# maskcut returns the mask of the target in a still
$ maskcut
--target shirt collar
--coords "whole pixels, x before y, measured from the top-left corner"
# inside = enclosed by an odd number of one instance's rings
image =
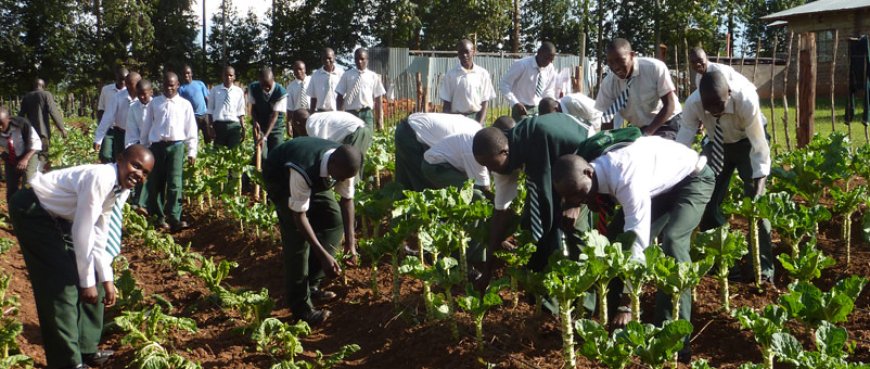
[[[334,67],[334,68],[332,72],[327,71],[322,67],[321,66],[320,71],[329,75],[330,74],[338,74],[338,67]]]
[[[635,57],[633,61],[633,63],[632,74],[628,77],[631,78],[635,78],[640,76],[639,59],[639,57]]]
[[[334,149],[329,149],[323,154],[322,159],[320,165],[320,176],[324,178],[328,178],[329,177],[328,170],[328,162],[332,153],[336,150]]]
[[[597,181],[598,187],[598,194],[612,195],[612,190],[609,182],[607,182],[607,178],[602,174],[604,173],[599,172],[599,164],[592,162],[588,163],[592,168],[595,174],[594,175]]]

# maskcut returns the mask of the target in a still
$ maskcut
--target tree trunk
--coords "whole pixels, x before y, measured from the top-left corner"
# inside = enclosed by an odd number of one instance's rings
[[[799,111],[798,140],[798,147],[804,147],[809,144],[814,132],[814,118],[816,95],[817,64],[816,51],[816,41],[814,32],[808,32],[802,35],[803,42],[800,50],[799,65],[800,63],[799,73],[801,76],[799,86],[799,105],[801,108]]]

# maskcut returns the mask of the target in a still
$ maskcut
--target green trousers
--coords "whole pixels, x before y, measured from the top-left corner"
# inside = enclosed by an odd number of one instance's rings
[[[367,128],[373,131],[374,129],[374,111],[370,108],[367,108],[359,110],[349,110],[346,112],[353,114],[365,122]]]
[[[48,368],[54,369],[74,366],[82,363],[81,354],[96,353],[101,336],[103,324],[103,308],[102,299],[104,295],[102,284],[97,283],[99,302],[94,305],[85,303],[79,299],[79,279],[70,231],[70,223],[63,220],[56,220],[42,208],[32,189],[25,188],[14,195],[9,205],[12,224],[23,254],[34,294],[42,339]]]
[[[215,121],[213,124],[215,135],[214,144],[232,149],[240,145],[242,140],[242,127],[239,122],[225,121]]]
[[[357,181],[361,180],[365,166],[365,157],[372,144],[373,138],[373,132],[371,128],[363,126],[359,128],[355,131],[344,138],[341,143],[353,146],[361,151],[363,158],[363,162],[360,168],[360,170],[357,176]]]
[[[434,188],[438,189],[451,186],[461,188],[465,185],[465,182],[469,179],[467,175],[450,164],[449,163],[429,164],[426,160],[422,160],[421,168],[421,172],[426,181]]]
[[[40,170],[41,162],[38,152],[30,157],[32,158],[28,162],[25,172],[20,172],[16,169],[17,164],[4,161],[5,173],[5,178],[7,186],[7,191],[6,196],[7,204],[9,204],[13,195],[19,190]]]
[[[743,183],[745,197],[754,197],[753,172],[750,156],[752,147],[748,138],[737,142],[723,145],[724,153],[724,159],[721,173],[716,178],[716,182],[711,199],[706,209],[700,225],[702,231],[719,227],[726,224],[728,220],[721,210],[721,205],[727,193],[735,168]],[[758,222],[761,265],[763,276],[773,278],[775,266],[772,250],[771,235],[771,223],[766,219],[762,219]],[[711,149],[708,144],[704,151],[708,151]]]
[[[145,184],[147,192],[148,210],[151,214],[156,216],[158,223],[167,222],[174,225],[181,222],[183,183],[182,177],[185,158],[185,146],[183,141],[160,141],[152,144],[150,148],[155,159],[154,166]]]
[[[287,290],[287,302],[294,316],[300,318],[314,309],[311,299],[311,288],[318,286],[325,276],[319,260],[311,250],[311,246],[302,232],[298,230],[292,218],[292,212],[287,206],[287,198],[280,199],[276,198],[273,190],[270,194],[270,199],[276,207],[282,239],[285,274],[285,282]],[[335,255],[344,233],[340,209],[332,191],[321,191],[311,196],[309,209],[306,214],[318,240],[321,244],[330,254]]]
[[[511,116],[514,120],[514,121],[518,123],[524,118],[537,115],[538,111],[538,107],[534,105],[524,105],[526,109],[527,114],[522,114],[515,105],[511,107]]]
[[[396,180],[405,190],[421,191],[432,186],[426,180],[421,168],[421,163],[424,161],[423,156],[428,147],[418,141],[415,133],[412,127],[404,120],[397,125],[395,132],[396,159],[395,168],[395,176]]]
[[[285,141],[285,126],[283,122],[276,122],[276,124],[272,130],[266,138],[265,143],[265,148],[264,146],[261,151],[261,155],[263,162],[268,156],[268,152],[272,150]],[[264,128],[261,127],[261,133]]]
[[[101,144],[99,155],[99,158],[102,163],[110,163],[115,161],[118,154],[124,150],[125,146],[125,130],[113,127],[108,130]]]
[[[658,238],[665,255],[671,256],[679,262],[691,262],[690,251],[692,232],[698,227],[705,209],[710,199],[715,183],[715,175],[710,167],[706,167],[698,175],[688,177],[679,183],[668,192],[660,194],[652,199],[652,214],[650,240]],[[659,325],[666,320],[673,320],[671,298],[662,291],[657,291],[655,299],[654,318],[655,324]],[[609,300],[610,316],[614,315],[618,306],[619,296],[623,290],[623,283],[617,279],[611,282]],[[679,319],[690,321],[691,317],[692,300],[691,291],[684,291],[679,301],[680,305]],[[622,231],[624,224],[624,214],[620,210],[616,215],[610,228],[616,235]]]

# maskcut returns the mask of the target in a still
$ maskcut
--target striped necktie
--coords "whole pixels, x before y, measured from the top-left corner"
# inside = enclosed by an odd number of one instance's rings
[[[345,96],[344,100],[344,104],[345,110],[347,110],[347,106],[359,95],[362,83],[363,77],[363,72],[358,70],[358,77],[353,87],[349,93]],[[366,106],[361,106],[364,108]]]
[[[223,101],[222,108],[222,112],[229,114],[231,116],[235,115],[235,112],[232,112],[231,95],[231,90],[227,87],[225,97]]]
[[[724,162],[724,138],[722,126],[721,126],[719,117],[717,117],[712,142],[711,156],[709,164],[717,175],[721,172]]]
[[[536,81],[535,97],[538,98],[542,97],[543,89],[543,81],[542,74],[539,69],[539,72]]]
[[[608,123],[612,121],[617,113],[624,108],[627,104],[629,96],[630,87],[634,79],[633,77],[628,80],[625,88],[607,110],[603,114],[601,120],[602,123]]]
[[[540,207],[536,184],[532,181],[526,181],[527,196],[530,214],[530,226],[533,238],[536,241],[540,240],[543,235],[543,228],[540,213]]]
[[[114,203],[108,224],[108,230],[106,246],[106,252],[113,258],[120,254],[122,233],[122,213],[123,203],[122,198],[120,195],[123,190],[120,186],[116,186],[113,190],[114,196],[115,196]]]
[[[299,81],[300,88],[300,92],[298,105],[299,109],[309,109],[310,105],[310,97],[307,92],[306,87],[303,80]]]

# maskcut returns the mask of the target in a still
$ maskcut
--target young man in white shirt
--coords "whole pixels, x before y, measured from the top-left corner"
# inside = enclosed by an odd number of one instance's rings
[[[315,70],[310,79],[311,79],[306,90],[311,99],[309,109],[311,112],[332,111],[337,110],[337,99],[336,88],[343,74],[343,69],[335,64],[335,52],[330,48],[325,48],[322,53],[321,58],[323,65],[320,69]]]
[[[291,119],[294,138],[307,136],[316,137],[338,143],[351,145],[355,147],[365,156],[372,143],[372,131],[366,126],[365,122],[353,114],[341,111],[323,112],[311,114],[305,108],[294,111]]]
[[[148,212],[157,217],[157,228],[174,232],[187,228],[187,223],[182,220],[183,168],[186,145],[188,164],[193,165],[197,154],[198,138],[197,126],[191,103],[178,94],[179,81],[175,73],[169,72],[164,75],[162,95],[154,98],[146,109],[140,140],[143,144],[148,144],[154,155],[155,161],[154,169],[148,179],[146,186],[148,193]]]
[[[146,109],[153,97],[153,86],[151,80],[143,79],[136,84],[137,98],[136,102],[131,106],[127,118],[127,127],[125,139],[125,148],[137,144],[145,144],[141,142],[141,127],[143,126]],[[147,208],[147,192],[144,187],[144,183],[139,183],[134,188],[130,195],[129,201],[134,210],[143,215],[148,215]]]
[[[565,208],[578,208],[582,203],[597,208],[596,195],[611,196],[621,205],[624,218],[622,229],[626,232],[633,232],[636,237],[630,248],[631,259],[645,263],[644,251],[657,236],[664,254],[673,257],[679,262],[691,262],[690,253],[691,234],[699,223],[713,190],[715,179],[714,173],[706,164],[706,158],[679,143],[659,137],[642,137],[625,147],[613,150],[589,162],[577,155],[571,154],[560,157],[553,166],[553,188],[562,197]],[[609,304],[618,312],[611,315],[614,326],[623,326],[631,320],[630,309],[621,308],[631,301],[623,293],[623,285],[611,287],[611,298],[619,298],[619,304]],[[659,290],[656,296],[654,321],[659,324],[665,320],[674,320],[670,298]],[[684,291],[680,301],[679,319],[691,321],[691,291]],[[686,361],[689,355],[688,342],[679,359]],[[614,222],[622,220],[617,217]]]
[[[600,131],[601,112],[594,108],[594,101],[581,93],[575,93],[564,96],[560,101],[549,97],[542,99],[538,107],[539,115],[544,115],[556,112],[565,114],[570,117],[575,119],[577,123],[587,129],[590,135]]]
[[[713,229],[727,223],[727,219],[721,210],[721,204],[727,193],[735,168],[743,183],[745,197],[756,198],[764,193],[766,178],[770,172],[771,161],[770,150],[765,131],[765,118],[760,108],[754,86],[742,84],[733,87],[724,73],[716,71],[705,73],[699,82],[699,88],[689,96],[685,103],[682,126],[676,141],[691,147],[700,126],[703,125],[709,140],[703,152],[708,158],[708,163],[717,175],[715,188],[701,223],[701,230]],[[762,276],[769,282],[773,281],[774,269],[774,262],[771,243],[771,224],[766,218],[759,221],[759,231]],[[735,272],[732,277],[742,277]]]
[[[689,61],[692,68],[696,73],[695,78],[695,85],[697,89],[700,85],[700,80],[705,73],[716,71],[720,72],[724,75],[730,86],[737,90],[741,90],[748,88],[756,89],[756,86],[747,78],[742,74],[734,69],[730,66],[724,64],[709,62],[707,55],[704,49],[699,46],[690,50],[689,55]]]
[[[103,86],[101,89],[98,101],[97,112],[97,125],[102,121],[102,117],[112,98],[119,92],[125,90],[125,79],[129,71],[125,67],[119,66],[114,70],[114,83],[110,83]]]
[[[327,300],[335,297],[335,293],[319,290],[319,284],[326,276],[334,277],[340,274],[341,268],[334,257],[343,236],[345,254],[356,256],[356,243],[354,235],[354,177],[361,167],[362,155],[355,147],[313,137],[299,137],[278,146],[269,156],[264,164],[263,175],[267,192],[277,211],[283,246],[287,302],[295,318],[316,325],[323,323],[331,314],[328,310],[315,308],[311,300]],[[332,189],[341,197],[338,203]]]
[[[526,116],[532,116],[537,114],[537,107],[541,99],[545,97],[556,98],[556,81],[558,74],[553,64],[557,52],[555,47],[550,41],[543,41],[537,51],[536,55],[523,58],[513,64],[505,74],[500,83],[500,90],[502,94],[512,107],[511,113],[514,120],[518,122]]]
[[[467,39],[461,39],[457,46],[457,56],[459,64],[447,72],[440,84],[438,94],[443,103],[443,112],[447,113],[462,114],[469,118],[477,120],[481,125],[485,124],[488,102],[497,97],[488,71],[474,63],[475,49],[471,41]]]
[[[293,112],[300,109],[309,110],[311,105],[311,98],[308,94],[307,89],[311,78],[306,73],[306,66],[304,62],[300,60],[293,62],[292,71],[294,77],[293,81],[289,82],[286,87],[288,96],[287,107],[287,116],[290,117]]]
[[[130,108],[137,100],[136,84],[141,80],[141,76],[135,72],[131,72],[124,78],[125,89],[117,93],[111,99],[96,130],[93,145],[95,151],[99,153],[99,158],[102,163],[110,163],[115,161],[116,155],[125,148],[127,119]]]
[[[263,159],[268,156],[268,152],[284,142],[287,99],[286,89],[274,80],[274,75],[271,67],[262,67],[259,73],[259,81],[252,83],[248,89],[248,102],[251,106],[252,123],[256,145],[260,146]]]
[[[222,84],[213,87],[209,94],[207,106],[208,121],[215,134],[214,144],[232,149],[239,146],[244,136],[245,94],[241,88],[235,85],[235,69],[231,66],[225,66],[222,75]]]
[[[103,326],[103,308],[115,305],[116,293],[113,282],[112,259],[120,252],[122,215],[121,208],[129,190],[145,179],[154,164],[152,154],[144,146],[134,145],[120,153],[117,163],[83,165],[36,175],[29,183],[30,187],[18,191],[9,203],[12,224],[22,252],[34,294],[47,367],[81,369],[103,364],[113,352],[98,350]]]
[[[607,45],[607,64],[611,71],[602,81],[594,107],[603,112],[602,126],[604,130],[615,128],[611,122],[617,113],[632,125],[640,128],[645,135],[658,135],[673,140],[679,128],[681,107],[675,93],[675,88],[668,69],[664,63],[656,59],[637,56],[626,39],[616,38]]]
[[[374,118],[378,118],[377,127],[383,128],[382,113],[374,114],[381,111],[381,97],[386,93],[380,77],[377,73],[367,69],[368,61],[368,50],[359,47],[354,54],[356,68],[346,71],[342,76],[335,90],[337,97],[337,110],[350,112],[364,121],[369,129],[374,130],[375,125]]]
[[[38,134],[27,119],[22,117],[12,117],[5,107],[0,106],[0,149],[5,166],[5,179],[7,186],[6,192],[7,204],[15,193],[40,170],[40,161],[37,154],[42,148],[42,143]]]
[[[443,113],[415,113],[399,123],[394,133],[396,148],[396,165],[395,176],[396,182],[408,190],[421,191],[426,188],[433,188],[426,179],[421,169],[421,165],[424,160],[423,156],[426,151],[446,137],[458,133],[464,132],[473,134],[480,130],[481,126],[477,121],[460,115]]]

